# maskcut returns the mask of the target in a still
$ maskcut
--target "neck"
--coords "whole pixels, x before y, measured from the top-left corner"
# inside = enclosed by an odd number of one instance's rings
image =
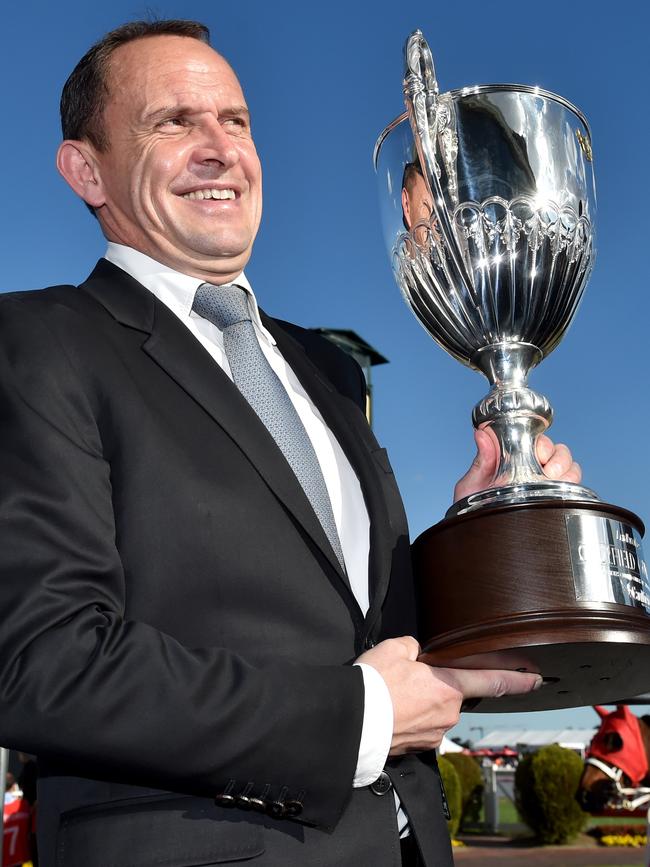
[[[183,254],[184,252],[164,244],[154,245],[146,243],[146,239],[127,237],[110,230],[100,219],[103,233],[107,241],[130,248],[179,273],[215,285],[220,285],[233,282],[243,271],[250,258],[250,249],[238,255],[221,258],[217,257],[195,257]]]

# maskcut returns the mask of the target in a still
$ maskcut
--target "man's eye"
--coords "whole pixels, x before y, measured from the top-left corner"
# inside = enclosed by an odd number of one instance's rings
[[[246,119],[242,117],[233,117],[224,119],[222,123],[224,127],[228,127],[237,131],[243,131],[247,129],[248,125]]]
[[[159,126],[163,127],[168,126],[184,126],[184,120],[178,116],[173,118],[169,118],[162,121]]]

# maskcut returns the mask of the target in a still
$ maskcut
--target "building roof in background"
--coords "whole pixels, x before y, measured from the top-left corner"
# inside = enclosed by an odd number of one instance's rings
[[[367,357],[371,366],[388,363],[388,359],[366,341],[356,332],[350,329],[336,329],[319,327],[310,329],[320,334],[328,339],[350,354],[363,356]]]
[[[437,751],[441,754],[450,753],[464,752],[464,748],[453,741],[445,735]]]
[[[536,748],[547,745],[555,744],[572,749],[584,749],[590,742],[597,730],[597,726],[592,728],[569,728],[553,730],[526,729],[522,728],[500,729],[489,733],[474,743],[473,749],[498,749],[504,747],[527,749]]]

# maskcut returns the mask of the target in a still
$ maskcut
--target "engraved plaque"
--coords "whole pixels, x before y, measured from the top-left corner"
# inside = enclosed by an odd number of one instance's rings
[[[577,600],[617,603],[641,609],[650,614],[650,585],[647,566],[643,553],[640,535],[631,525],[614,519],[586,514],[573,514],[566,517],[572,567]]]

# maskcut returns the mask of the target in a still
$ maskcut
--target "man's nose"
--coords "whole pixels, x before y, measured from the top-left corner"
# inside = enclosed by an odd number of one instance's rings
[[[239,160],[239,152],[233,139],[226,131],[217,118],[210,118],[202,124],[192,156],[193,161],[199,165],[219,165],[224,168],[228,168],[236,164]]]

